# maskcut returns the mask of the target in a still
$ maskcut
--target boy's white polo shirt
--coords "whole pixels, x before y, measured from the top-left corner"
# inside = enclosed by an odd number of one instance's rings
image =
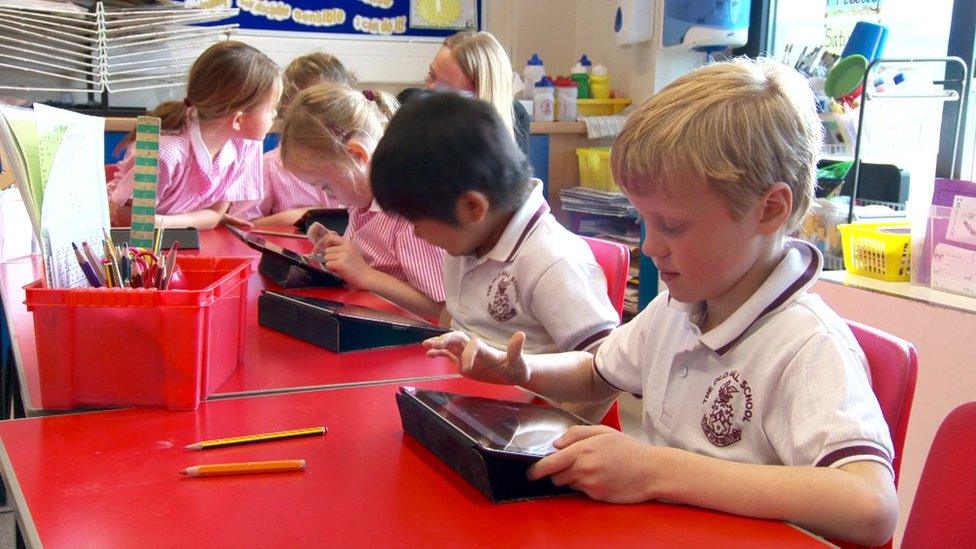
[[[525,352],[538,353],[591,348],[605,337],[619,322],[619,316],[609,301],[605,276],[586,242],[560,225],[551,214],[542,193],[542,181],[533,178],[533,187],[526,201],[516,212],[494,248],[483,256],[446,256],[444,262],[444,279],[447,309],[452,318],[452,328],[476,335],[491,345],[503,350],[516,330],[526,333]]]
[[[870,383],[866,359],[847,324],[817,296],[806,291],[819,275],[823,258],[814,247],[802,241],[788,240],[786,256],[756,293],[720,325],[702,335],[698,325],[704,311],[703,304],[679,303],[663,292],[633,321],[613,332],[599,348],[594,363],[597,374],[615,388],[643,396],[643,426],[651,444],[678,448],[717,458],[745,463],[835,467],[861,459],[881,462],[891,469],[893,453],[889,431]]]

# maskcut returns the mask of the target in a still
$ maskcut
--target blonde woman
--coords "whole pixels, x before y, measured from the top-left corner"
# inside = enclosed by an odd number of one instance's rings
[[[462,31],[446,39],[431,63],[426,82],[427,87],[469,92],[494,106],[505,126],[511,130],[520,148],[528,155],[528,150],[530,118],[521,104],[514,100],[512,65],[507,54],[494,36],[486,32]]]

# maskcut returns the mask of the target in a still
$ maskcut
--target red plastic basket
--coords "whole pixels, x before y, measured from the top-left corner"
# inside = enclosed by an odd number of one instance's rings
[[[38,280],[26,287],[26,304],[34,318],[42,407],[46,409],[62,409],[83,406],[164,406],[171,409],[196,409],[200,401],[213,393],[243,360],[243,351],[248,280],[251,273],[251,258],[182,256],[177,259],[187,282],[187,290],[121,289],[47,289]]]

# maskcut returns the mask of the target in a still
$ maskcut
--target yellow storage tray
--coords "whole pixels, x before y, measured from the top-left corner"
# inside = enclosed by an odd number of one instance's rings
[[[577,99],[577,104],[578,114],[582,116],[606,116],[618,113],[632,103],[632,100],[628,98],[618,98],[614,99]]]
[[[576,153],[579,163],[580,185],[587,188],[610,192],[620,192],[620,188],[614,183],[610,162],[610,147],[596,147],[594,148],[577,148]]]
[[[841,234],[845,269],[852,273],[889,281],[910,281],[911,245],[910,222],[888,222],[884,223],[843,224],[836,226]]]

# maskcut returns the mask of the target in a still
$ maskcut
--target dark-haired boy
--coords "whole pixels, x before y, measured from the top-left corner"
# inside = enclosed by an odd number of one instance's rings
[[[375,152],[370,171],[374,197],[384,210],[410,219],[417,236],[449,252],[444,264],[446,301],[445,308],[455,331],[453,348],[462,349],[469,335],[476,335],[490,344],[503,349],[512,335],[520,330],[526,334],[526,351],[532,353],[593,349],[618,323],[618,315],[608,300],[606,280],[587,243],[561,226],[551,214],[542,193],[542,182],[531,177],[531,167],[490,104],[448,92],[431,92],[404,105],[393,118]],[[450,355],[450,350],[431,350],[433,354]]]

